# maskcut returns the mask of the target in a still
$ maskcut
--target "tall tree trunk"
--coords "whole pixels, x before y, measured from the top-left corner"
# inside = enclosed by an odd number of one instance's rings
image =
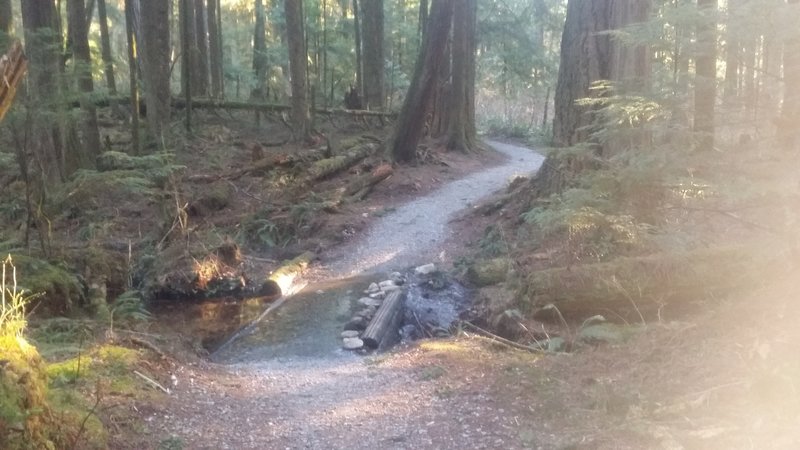
[[[151,136],[160,150],[164,148],[165,128],[170,118],[170,43],[169,10],[168,2],[161,0],[140,0],[141,10],[141,60],[145,91],[145,98],[147,109],[147,122]]]
[[[800,131],[797,126],[800,122],[800,32],[795,28],[786,41],[784,47],[783,61],[784,69],[784,93],[780,119],[778,129],[778,135],[783,146],[788,149],[798,150],[796,146],[800,145]],[[791,17],[797,17],[800,12],[800,0],[787,0],[793,13]]]
[[[196,43],[195,19],[194,6],[194,0],[179,0],[179,8],[181,43],[181,63],[182,67],[181,76],[181,82],[182,96],[186,94],[183,90],[186,86],[190,86],[192,90],[189,94],[193,94],[196,89],[194,85],[194,80],[188,81],[184,78],[189,77],[194,78],[194,73],[196,70],[196,63],[198,56],[198,51]]]
[[[12,6],[11,0],[0,0],[0,54],[5,54],[8,48],[9,42],[8,36],[10,35],[13,21]]]
[[[368,0],[361,3],[363,24],[363,34],[362,38],[363,52],[364,99],[367,109],[381,109],[384,105],[384,11],[383,0]]]
[[[431,100],[436,89],[436,84],[445,54],[454,12],[456,0],[433,0],[421,50],[418,57],[413,78],[400,113],[392,141],[392,157],[399,162],[410,162],[416,158],[416,149],[422,135],[427,114],[431,106]]]
[[[601,32],[610,30],[611,8],[612,0],[569,0],[566,19],[561,44],[561,61],[554,100],[555,104],[554,119],[554,142],[557,146],[568,147],[589,140],[587,128],[591,119],[587,113],[589,108],[575,104],[578,100],[587,97],[592,83],[599,80],[610,79],[610,52],[610,38]]]
[[[209,48],[209,62],[211,78],[211,93],[214,98],[220,98],[224,97],[223,82],[223,65],[222,42],[222,35],[218,20],[221,13],[219,0],[208,0],[207,7],[208,26]]]
[[[187,133],[191,133],[192,123],[192,98],[194,77],[193,72],[195,52],[192,50],[195,46],[195,40],[193,35],[194,21],[192,0],[181,0],[180,5],[180,25],[182,57],[182,66],[181,79],[182,93],[185,99],[186,106],[185,113],[185,128]]]
[[[554,99],[554,141],[559,148],[583,144],[591,145],[597,156],[609,156],[615,149],[591,141],[592,108],[576,102],[592,95],[591,86],[595,81],[606,80],[612,81],[615,90],[636,91],[646,88],[650,75],[649,50],[642,46],[630,46],[616,39],[612,39],[605,31],[623,28],[632,23],[646,21],[650,13],[650,2],[639,0],[569,0],[566,21],[561,44],[561,61]],[[533,182],[534,195],[543,196],[561,192],[579,172],[587,168],[587,161],[577,157],[561,157],[559,150],[554,150],[548,156]]]
[[[42,173],[42,179],[50,183],[57,183],[65,179],[65,156],[61,138],[64,130],[59,130],[51,112],[59,110],[58,100],[60,88],[59,77],[61,61],[61,40],[57,24],[59,18],[53,0],[28,0],[21,3],[21,7],[27,54],[29,61],[29,70],[28,74],[29,86],[27,97],[32,114],[32,150]]]
[[[129,74],[129,83],[131,103],[131,137],[132,141],[131,150],[134,155],[140,154],[139,105],[140,101],[139,97],[138,80],[138,52],[137,35],[136,31],[137,27],[137,17],[134,0],[125,0],[124,7],[126,28],[127,42]]]
[[[456,8],[453,16],[452,71],[452,89],[450,95],[450,116],[447,140],[447,148],[464,151],[476,149],[475,105],[475,81],[477,40],[476,39],[477,15],[477,0],[464,0],[462,5]]]
[[[716,42],[716,26],[717,0],[698,0],[697,6],[702,16],[697,26],[697,53],[695,61],[696,70],[695,89],[695,107],[694,130],[697,135],[697,148],[701,150],[710,150],[714,148],[716,85],[716,61],[717,57]]]
[[[426,25],[428,22],[428,12],[429,14],[428,5],[428,0],[419,0],[419,16],[418,33],[420,45],[419,47],[421,50],[424,33]]]
[[[69,158],[76,163],[76,167],[66,167],[68,174],[79,168],[87,168],[94,167],[96,158],[100,152],[100,140],[95,103],[90,97],[94,90],[91,63],[91,54],[88,39],[88,25],[86,21],[86,14],[84,0],[67,0],[69,40],[70,38],[74,55],[74,70],[77,81],[78,87],[81,92],[80,102],[82,111],[81,126],[82,145],[78,146],[76,158]]]
[[[98,15],[100,28],[101,40],[101,51],[103,63],[103,67],[107,85],[109,92],[112,96],[116,96],[117,92],[110,39],[107,15],[106,0],[97,0]]]
[[[355,47],[356,55],[356,87],[359,98],[363,98],[364,91],[363,76],[363,66],[361,22],[361,13],[358,0],[353,0],[354,24]]]
[[[307,52],[305,46],[302,0],[284,0],[287,34],[291,80],[291,122],[293,129],[293,140],[298,141],[306,140],[309,136],[310,130],[310,112],[308,96],[307,72],[308,68],[307,61]]]
[[[255,86],[251,96],[254,100],[264,101],[267,95],[266,76],[267,71],[266,26],[266,15],[263,0],[255,0],[255,21],[253,41],[253,69],[255,77]]]
[[[738,35],[740,31],[736,29],[737,17],[742,0],[728,0],[727,22],[726,29],[725,56],[726,66],[724,84],[724,97],[726,102],[730,102],[738,97],[738,79],[740,55],[740,45]]]
[[[195,26],[195,33],[197,53],[197,58],[195,61],[194,84],[194,94],[200,96],[207,96],[209,84],[209,47],[206,16],[205,13],[205,0],[194,0]]]

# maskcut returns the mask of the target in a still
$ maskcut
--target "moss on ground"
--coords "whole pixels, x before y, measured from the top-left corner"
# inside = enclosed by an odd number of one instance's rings
[[[10,336],[2,336],[0,340],[0,396],[0,448],[11,450],[24,449],[46,449],[65,448],[66,437],[55,419],[47,400],[47,379],[44,362],[34,347],[28,344],[24,339]]]
[[[25,274],[18,280],[19,288],[23,289],[31,295],[36,296],[35,302],[39,303],[38,308],[55,315],[68,313],[74,308],[81,305],[84,300],[84,289],[78,278],[69,271],[64,268],[46,261],[26,255],[14,254],[12,257],[18,273]]]

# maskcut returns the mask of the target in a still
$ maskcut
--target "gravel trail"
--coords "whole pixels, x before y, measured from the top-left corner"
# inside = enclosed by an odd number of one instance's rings
[[[486,141],[490,146],[508,157],[507,162],[487,170],[477,172],[459,180],[447,184],[434,192],[410,202],[381,218],[379,222],[369,229],[367,236],[337,252],[337,258],[327,266],[332,277],[339,277],[404,267],[433,260],[433,252],[448,236],[448,222],[453,214],[468,207],[480,199],[502,188],[516,175],[527,175],[539,169],[544,159],[542,155],[524,147],[493,141]]]
[[[517,449],[529,445],[519,437],[524,425],[518,419],[529,405],[522,400],[500,401],[492,381],[501,369],[477,348],[456,347],[445,341],[426,341],[401,350],[366,358],[342,351],[323,357],[292,357],[230,365],[207,364],[182,367],[177,371],[169,406],[147,412],[151,430],[161,437],[176,436],[190,449],[399,449],[436,448]],[[543,157],[529,149],[491,141],[490,145],[510,158],[501,165],[463,178],[412,202],[383,217],[364,238],[343,251],[344,258],[329,265],[331,274],[340,276],[398,268],[429,260],[448,236],[447,224],[452,214],[503,187],[515,174],[526,175],[540,167]]]

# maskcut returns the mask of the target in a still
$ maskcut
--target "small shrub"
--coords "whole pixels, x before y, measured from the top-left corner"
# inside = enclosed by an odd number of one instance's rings
[[[0,336],[5,337],[17,337],[21,336],[26,324],[25,315],[25,306],[29,299],[25,294],[25,290],[18,290],[17,284],[16,269],[10,255],[2,262],[2,278],[0,278],[0,287],[2,302],[0,309]]]

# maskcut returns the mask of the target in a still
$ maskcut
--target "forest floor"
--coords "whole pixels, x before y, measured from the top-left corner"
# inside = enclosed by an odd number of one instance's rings
[[[175,316],[161,315],[142,326],[118,324],[109,341],[135,349],[136,363],[113,361],[110,374],[85,374],[76,385],[90,404],[104,385],[101,408],[88,414],[98,416],[107,429],[109,447],[122,449],[423,448],[663,449],[798,448],[800,423],[800,339],[797,266],[787,266],[749,292],[711,300],[702,309],[683,316],[648,322],[620,341],[583,346],[570,353],[524,352],[462,332],[446,339],[424,339],[372,356],[339,353],[330,358],[294,358],[223,365],[211,362],[200,339]],[[473,177],[475,172],[516,165],[496,152],[465,155],[424,147],[424,164],[396,169],[392,177],[377,185],[365,200],[346,204],[333,213],[321,212],[319,198],[339,189],[351,179],[384,163],[379,154],[341,174],[314,185],[315,192],[291,193],[299,174],[291,171],[216,181],[213,187],[230,187],[222,210],[192,212],[187,229],[177,238],[171,196],[160,211],[148,197],[114,197],[114,191],[75,206],[87,208],[82,216],[65,215],[54,222],[55,236],[71,245],[146,252],[155,243],[184,247],[197,241],[205,252],[231,238],[253,245],[242,248],[248,271],[267,273],[281,260],[311,249],[322,256],[312,279],[357,272],[363,245],[405,244],[419,259],[398,258],[399,265],[436,261],[450,264],[480,248],[486,226],[505,218],[462,215],[448,225],[450,237],[421,244],[418,236],[395,240],[385,234],[416,230],[426,217],[392,230],[383,219],[394,214],[413,219],[414,204],[449,183]],[[238,123],[228,128],[212,116],[176,155],[176,163],[189,167],[187,176],[223,174],[248,166],[265,156],[297,153],[293,146],[265,147],[265,154],[253,155],[253,142],[281,141],[285,136]],[[64,323],[32,320],[33,338],[48,361],[60,361],[76,355],[80,375],[83,336],[68,350],[36,339],[39,327],[56,328]],[[212,188],[207,182],[187,182],[175,192],[190,205]],[[380,130],[348,125],[330,135],[336,140],[363,133],[386,134]],[[240,319],[212,313],[206,319],[227,331],[238,329]],[[267,205],[274,228],[245,229]],[[475,207],[471,199],[433,203],[433,209]],[[494,172],[494,190],[509,181],[512,171]],[[77,447],[98,448],[88,431]],[[508,290],[489,288],[477,295],[508,296]],[[110,133],[111,145],[124,145],[124,133]],[[80,184],[67,196],[67,204],[80,200]],[[290,217],[295,205],[311,212],[299,218]],[[285,228],[303,234],[290,240],[281,234]]]
[[[193,358],[177,358],[162,378],[174,380],[171,396],[140,406],[149,445],[177,443],[191,449],[352,448],[633,449],[796,448],[800,440],[796,432],[800,419],[797,394],[799,335],[792,323],[798,315],[796,269],[789,268],[783,277],[748,294],[719,300],[710,308],[679,319],[651,322],[620,342],[584,347],[573,353],[528,353],[468,335],[406,344],[384,354],[371,356],[341,355],[322,359],[294,358],[224,366]],[[459,219],[456,235],[442,243],[453,256],[468,251],[465,246],[481,238],[484,224],[468,226]],[[121,448],[130,448],[130,437],[114,442]],[[772,301],[767,309],[760,300],[766,298]]]

